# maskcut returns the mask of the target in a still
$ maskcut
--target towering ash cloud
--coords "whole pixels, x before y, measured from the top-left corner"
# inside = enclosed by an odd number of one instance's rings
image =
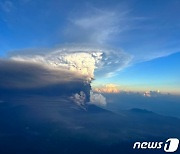
[[[66,47],[58,49],[55,50],[46,54],[21,55],[17,55],[10,58],[11,59],[15,61],[28,62],[33,63],[37,63],[51,69],[62,69],[77,73],[85,77],[90,81],[94,78],[94,71],[96,71],[96,75],[100,74],[104,76],[105,75],[112,74],[120,69],[127,66],[131,60],[132,58],[131,56],[121,51],[117,51],[112,49],[98,48],[93,48],[85,46],[85,47],[80,46],[82,47],[72,46],[74,47]]]
[[[94,78],[94,71],[99,62],[102,58],[102,53],[100,52],[94,52],[90,53],[82,52],[75,52],[67,53],[66,51],[62,50],[45,55],[45,56],[38,55],[30,56],[16,56],[11,58],[12,60],[24,62],[36,63],[44,66],[49,68],[50,69],[54,69],[59,70],[59,69],[68,71],[76,73],[81,75],[85,77],[89,81],[91,81],[92,78]]]
[[[126,66],[131,61],[131,57],[125,53],[121,51],[116,51],[112,49],[95,48],[91,48],[86,46],[85,47],[71,46],[60,48],[45,54],[20,55],[20,54],[10,57],[10,61],[15,63],[29,65],[35,65],[43,69],[37,73],[36,74],[37,80],[33,78],[36,82],[28,81],[30,82],[22,85],[30,85],[39,86],[55,84],[64,83],[69,77],[69,83],[79,81],[85,85],[90,85],[92,80],[97,77],[95,75],[99,76],[99,75],[103,76],[107,75],[111,73],[111,74]],[[102,95],[98,95],[94,93],[87,90],[85,92],[81,89],[73,94],[72,98],[76,104],[80,105],[80,106],[84,105],[86,101],[91,101],[93,104],[104,105],[106,104],[105,99]],[[35,71],[32,71],[32,75],[33,73]],[[89,89],[88,87],[84,89]],[[38,73],[43,72],[45,73]]]

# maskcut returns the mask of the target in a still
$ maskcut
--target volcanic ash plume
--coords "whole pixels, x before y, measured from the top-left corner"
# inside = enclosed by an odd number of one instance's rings
[[[58,72],[58,69],[64,70],[76,73],[83,76],[84,77],[89,81],[91,81],[94,77],[94,71],[97,67],[99,62],[101,61],[103,53],[99,51],[91,52],[91,53],[80,51],[71,52],[64,50],[65,51],[61,50],[46,54],[48,55],[43,55],[23,56],[16,56],[11,58],[12,60],[26,62],[37,63],[47,67],[50,69],[56,69]]]
[[[115,71],[119,70],[128,65],[131,59],[131,56],[130,56],[125,53],[121,51],[117,51],[110,49],[89,48],[87,47],[67,47],[65,48],[61,48],[49,53],[45,54],[22,55],[18,55],[11,57],[12,62],[13,61],[25,63],[31,63],[40,65],[48,69],[48,70],[52,70],[58,73],[59,71],[59,76],[62,76],[62,72],[70,72],[75,75],[73,76],[78,76],[83,80],[85,84],[91,84],[91,81],[95,78],[94,75],[100,76],[104,76],[109,74],[113,74]],[[105,100],[103,96],[101,95],[96,94],[89,91],[88,94],[81,91],[77,92],[79,93],[74,94],[72,98],[74,98],[76,104],[80,105],[80,106],[84,105],[87,100],[87,99],[84,98],[89,98],[90,101],[90,98],[93,104],[98,104],[98,100],[100,100],[100,104],[106,105]]]

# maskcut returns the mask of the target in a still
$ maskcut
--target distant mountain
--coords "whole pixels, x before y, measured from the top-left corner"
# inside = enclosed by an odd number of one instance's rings
[[[131,112],[140,113],[154,113],[151,111],[149,111],[145,109],[134,108],[130,110]]]

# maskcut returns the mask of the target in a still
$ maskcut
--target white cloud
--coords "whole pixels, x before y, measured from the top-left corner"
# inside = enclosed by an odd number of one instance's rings
[[[74,53],[58,52],[54,52],[54,53],[43,56],[38,55],[27,57],[20,56],[12,57],[12,60],[18,61],[29,62],[38,63],[43,65],[47,65],[45,66],[48,67],[52,69],[62,69],[66,70],[70,72],[75,72],[82,75],[83,76],[88,77],[86,78],[90,81],[93,77],[94,79],[94,71],[96,66],[95,66],[102,57],[102,53],[98,52],[94,53],[78,52]]]
[[[81,14],[77,16],[71,17],[69,20],[69,25],[66,27],[65,32],[65,36],[69,38],[67,39],[70,40],[74,42],[81,42],[99,44],[104,44],[108,42],[106,41],[112,40],[114,36],[127,29],[127,25],[124,23],[128,22],[126,17],[125,19],[127,12],[118,12],[114,10],[108,11],[109,10],[104,10],[91,7],[89,7],[83,14],[81,10]]]
[[[105,106],[106,104],[106,99],[102,94],[96,93],[95,93],[91,91],[90,94],[90,104],[94,104],[100,106]]]
[[[82,91],[81,90],[79,94],[77,93],[72,96],[71,97],[71,98],[78,106],[83,107],[85,104],[86,98],[86,94]]]
[[[114,84],[106,84],[106,85],[99,87],[94,88],[93,91],[100,93],[119,93],[120,91],[119,87]]]
[[[80,43],[86,43],[106,45],[111,44],[111,45],[115,42],[116,46],[121,47],[122,43],[126,48],[127,52],[132,54],[134,58],[133,59],[132,64],[139,63],[137,62],[142,62],[155,59],[161,57],[167,56],[177,52],[179,52],[179,48],[177,40],[170,42],[168,42],[159,36],[159,28],[162,27],[155,19],[149,16],[144,16],[143,14],[139,16],[132,14],[131,9],[118,7],[118,9],[101,9],[88,6],[89,7],[84,10],[77,11],[76,15],[69,17],[69,24],[64,28],[65,37],[67,37],[67,42]],[[108,73],[108,77],[114,76],[114,73]],[[163,33],[166,34],[166,32]]]
[[[113,73],[127,66],[130,62],[132,58],[131,56],[123,52],[108,48],[109,49],[101,48],[94,48],[86,46],[67,46],[69,47],[64,47],[57,49],[54,51],[47,53],[43,55],[42,54],[24,55],[18,55],[10,57],[11,60],[25,62],[37,63],[47,67],[51,69],[63,69],[72,72],[74,72],[85,77],[87,81],[91,81],[94,77],[94,71],[96,76],[104,76],[108,74],[109,73]]]
[[[145,97],[156,97],[161,95],[160,91],[158,90],[156,91],[146,91],[144,94]]]
[[[105,106],[106,104],[106,99],[103,95],[98,93],[94,93],[93,91],[90,91],[90,100],[89,104],[93,104],[99,106]],[[86,109],[85,106],[87,100],[86,95],[83,91],[79,91],[81,92],[79,93],[74,94],[70,97],[72,101],[78,105],[80,107],[84,109]]]

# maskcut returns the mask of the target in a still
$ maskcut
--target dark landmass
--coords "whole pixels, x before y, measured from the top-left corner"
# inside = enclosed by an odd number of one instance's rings
[[[180,119],[171,117],[166,117],[149,111],[136,108],[129,110],[125,110],[117,114],[93,105],[86,105],[86,108],[79,107],[68,99],[61,97],[41,97],[37,95],[36,96],[16,97],[15,96],[2,99],[0,106],[0,153],[3,154],[67,154],[97,154],[102,153],[100,154],[141,153],[164,153],[163,149],[157,150],[134,150],[133,147],[134,142],[139,141],[161,141],[165,142],[170,137],[180,138]]]

